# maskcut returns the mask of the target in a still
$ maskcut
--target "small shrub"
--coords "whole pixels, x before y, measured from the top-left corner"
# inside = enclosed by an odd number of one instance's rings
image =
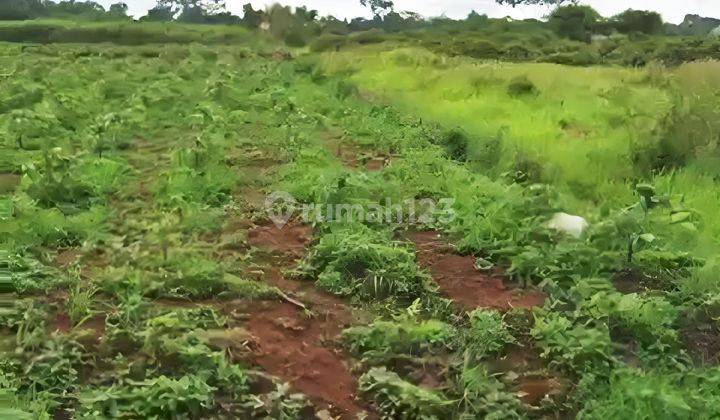
[[[310,277],[316,278],[318,286],[333,293],[346,296],[356,296],[363,299],[378,299],[395,298],[410,302],[431,292],[429,276],[418,268],[414,252],[403,244],[390,239],[387,232],[377,232],[361,225],[351,225],[336,228],[322,236],[303,263],[300,270]]]
[[[383,368],[373,368],[360,378],[360,390],[364,393],[372,396],[377,403],[384,418],[389,418],[405,420],[416,419],[442,419],[451,418],[453,402],[446,399],[441,395],[433,391],[416,386],[402,379],[396,374]]]
[[[412,319],[402,319],[394,321],[377,320],[368,326],[351,327],[343,332],[343,338],[349,342],[351,350],[364,356],[367,352],[381,354],[386,353],[420,355],[425,351],[430,349],[449,345],[455,335],[455,331],[453,327],[440,321],[434,320],[419,321]]]
[[[465,342],[465,348],[469,350],[476,358],[481,359],[496,354],[502,350],[507,343],[511,343],[515,341],[506,326],[499,312],[490,310],[477,309],[469,314],[470,323]]]
[[[330,34],[325,34],[317,38],[311,43],[310,48],[312,52],[323,52],[327,51],[338,50],[347,43],[348,37],[346,36]]]
[[[517,97],[535,95],[537,95],[539,92],[535,85],[528,77],[524,75],[513,78],[510,82],[508,86],[507,91],[510,96]]]

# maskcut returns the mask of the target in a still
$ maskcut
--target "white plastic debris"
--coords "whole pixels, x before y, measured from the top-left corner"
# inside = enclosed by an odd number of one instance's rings
[[[565,213],[556,213],[549,223],[548,227],[572,236],[578,239],[589,226],[589,223],[583,217],[572,215]]]

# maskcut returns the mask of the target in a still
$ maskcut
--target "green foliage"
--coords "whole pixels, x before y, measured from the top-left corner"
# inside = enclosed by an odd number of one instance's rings
[[[155,192],[160,202],[168,206],[183,202],[198,203],[204,203],[215,206],[229,202],[231,193],[237,182],[237,175],[225,166],[211,165],[200,171],[185,167],[177,167],[163,174],[156,186]]]
[[[360,378],[360,390],[364,393],[370,395],[375,399],[384,418],[403,419],[441,419],[449,417],[453,403],[437,393],[414,385],[401,379],[398,375],[383,368],[373,368]]]
[[[132,32],[151,41],[174,38],[179,44],[128,48],[100,45],[1,46],[0,172],[26,173],[19,186],[1,191],[0,234],[0,282],[9,278],[23,296],[44,295],[0,313],[1,328],[16,351],[1,359],[0,388],[13,396],[5,407],[47,419],[61,407],[80,417],[240,417],[299,418],[312,410],[309,400],[283,386],[272,387],[234,360],[264,349],[262,340],[241,328],[260,300],[282,299],[315,311],[314,293],[284,292],[251,278],[280,262],[246,245],[247,227],[234,222],[262,218],[260,191],[286,190],[303,203],[371,205],[414,199],[450,199],[453,218],[431,223],[338,223],[316,220],[317,239],[299,270],[322,288],[364,304],[376,321],[345,331],[346,345],[374,369],[363,376],[360,387],[386,418],[514,418],[551,413],[529,411],[515,396],[519,380],[538,372],[502,371],[504,345],[515,341],[543,352],[542,374],[568,377],[570,405],[552,406],[560,417],[577,408],[587,417],[687,417],[688,411],[715,418],[716,371],[696,368],[684,353],[714,334],[719,295],[715,259],[720,228],[715,197],[716,90],[715,63],[697,63],[677,68],[570,67],[538,63],[479,62],[458,54],[499,60],[640,65],[658,57],[673,63],[713,55],[713,42],[618,34],[591,44],[561,39],[540,21],[503,21],[475,16],[466,22],[433,21],[411,33],[398,33],[413,19],[390,13],[380,21],[388,31],[372,30],[327,40],[330,51],[342,42],[342,51],[292,60],[254,48],[182,45],[196,39],[208,44],[235,39],[235,28],[203,29],[179,25],[134,25]],[[499,312],[477,308],[466,320],[450,315],[450,302],[439,298],[429,275],[418,267],[418,255],[397,230],[420,227],[440,230],[460,251],[477,256],[478,266],[504,268],[513,279],[549,294],[543,309],[535,309],[535,324],[511,329]],[[44,22],[0,24],[0,35],[23,39],[79,41],[95,31],[115,31],[99,38],[139,44],[146,39],[119,39],[129,29],[78,22],[68,29],[27,31]],[[298,46],[321,32],[312,10],[285,14],[280,8],[277,35]],[[547,227],[557,211],[584,216],[591,226],[577,239]],[[349,153],[358,163],[381,156],[385,167],[375,172],[342,161]],[[68,246],[83,257],[69,268],[52,259]],[[46,300],[71,316],[70,331],[50,314]],[[192,302],[211,297],[231,318]],[[358,21],[324,32],[334,34],[375,25]],[[696,344],[685,342],[695,326],[702,330]],[[600,22],[591,32],[611,29],[611,22]],[[353,44],[385,41],[393,42],[365,47]],[[422,387],[431,379],[441,382],[433,389]],[[293,323],[278,320],[293,335]],[[414,301],[406,314],[391,316]]]
[[[460,375],[459,381],[462,389],[461,408],[459,418],[464,419],[478,418],[493,419],[518,419],[525,418],[521,403],[516,396],[504,389],[504,385],[492,376],[483,365],[471,366],[466,363]]]
[[[657,340],[672,344],[677,340],[676,332],[673,328],[680,310],[667,300],[661,297],[641,297],[636,294],[623,295],[619,293],[607,292],[601,292],[594,295],[583,305],[581,310],[596,319],[607,319],[611,325],[617,323],[624,330],[636,337],[641,343],[652,344]]]
[[[550,16],[548,23],[560,36],[572,39],[585,42],[589,40],[590,33],[601,18],[598,12],[589,6],[570,5],[568,6],[562,6],[555,9]]]
[[[497,354],[504,348],[506,344],[511,343],[515,341],[504,322],[500,313],[496,311],[477,309],[469,313],[469,326],[465,340],[465,348],[474,358],[481,359]]]
[[[72,289],[68,301],[68,314],[73,325],[79,325],[93,314],[93,309],[94,297],[98,290],[93,285],[85,285],[78,281]]]
[[[19,22],[5,22],[0,24],[0,40],[8,42],[61,43],[113,43],[121,45],[140,45],[164,43],[177,43],[188,44],[194,42],[205,44],[233,44],[244,43],[255,38],[248,33],[246,29],[239,26],[213,26],[157,22],[89,22],[66,20],[30,20]]]
[[[382,359],[385,355],[390,354],[422,355],[429,351],[451,347],[456,333],[453,327],[443,322],[434,319],[426,320],[417,319],[417,316],[410,313],[404,313],[389,321],[379,319],[366,326],[358,326],[347,329],[343,332],[343,339],[348,342],[351,350],[367,359]]]
[[[345,296],[354,296],[366,300],[394,298],[409,303],[432,292],[428,275],[420,270],[416,262],[414,254],[405,244],[391,240],[389,232],[374,231],[361,225],[333,226],[328,233],[324,234],[305,260],[301,269],[305,275],[316,278],[318,286],[333,293]]]
[[[171,252],[167,259],[156,261],[158,271],[154,278],[162,284],[161,289],[165,294],[199,298],[212,296],[227,289],[227,285],[224,280],[224,268],[215,261],[193,254]]]
[[[654,371],[640,371],[626,368],[615,371],[610,378],[609,384],[605,386],[593,383],[587,383],[587,389],[580,390],[588,397],[581,414],[583,418],[595,419],[606,418],[635,417],[655,418],[659,417],[670,418],[686,418],[691,417],[712,418],[717,416],[717,390],[718,372],[716,367],[704,372],[692,371],[685,375],[670,374]]]
[[[87,362],[83,347],[72,338],[64,335],[53,335],[31,353],[26,349],[29,353],[24,355],[25,359],[23,365],[21,389],[30,394],[44,392],[57,399],[67,399],[78,389],[80,377],[80,370]]]
[[[90,418],[100,416],[118,417],[171,418],[181,415],[199,416],[203,413],[213,404],[215,388],[207,384],[203,378],[192,376],[184,376],[177,379],[160,376],[140,381],[128,381],[127,385],[87,391],[80,397],[81,410],[80,418]]]
[[[538,89],[530,79],[526,76],[520,76],[511,80],[508,86],[508,95],[515,97],[519,97],[525,95],[538,95]]]
[[[663,23],[661,15],[656,12],[636,10],[630,9],[617,15],[612,18],[614,26],[619,32],[626,33],[630,33],[637,32],[647,34],[657,34],[662,32],[663,28]]]
[[[602,372],[608,370],[613,359],[612,352],[612,343],[607,325],[600,323],[585,325],[581,323],[576,323],[560,314],[552,312],[548,312],[536,317],[535,324],[531,332],[543,351],[543,357],[550,359],[551,363],[565,369],[576,372],[591,371],[598,371]]]

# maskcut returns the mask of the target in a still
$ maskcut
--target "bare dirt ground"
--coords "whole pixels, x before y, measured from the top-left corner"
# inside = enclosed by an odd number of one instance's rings
[[[442,293],[466,309],[474,309],[480,307],[507,310],[514,308],[520,308],[529,309],[543,304],[547,296],[538,290],[515,288],[501,275],[479,271],[475,266],[475,257],[459,255],[452,250],[437,232],[428,231],[411,233],[409,238],[415,243],[418,251],[418,258],[421,265],[429,270],[433,278],[439,286]]]

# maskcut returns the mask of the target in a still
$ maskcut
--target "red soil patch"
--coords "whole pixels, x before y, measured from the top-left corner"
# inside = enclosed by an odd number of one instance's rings
[[[303,256],[312,240],[312,227],[292,221],[280,229],[271,222],[251,228],[248,233],[248,242],[251,246],[270,252],[268,256],[261,256],[254,274],[259,274],[259,280],[283,290],[289,295],[286,301],[234,302],[232,306],[225,308],[234,318],[248,320],[243,325],[249,335],[250,361],[268,373],[290,383],[294,389],[308,396],[318,409],[326,409],[337,418],[355,419],[359,414],[370,411],[356,399],[358,383],[344,362],[348,358],[343,352],[334,348],[334,341],[346,327],[353,323],[353,314],[342,300],[319,290],[311,283],[290,280],[283,276],[282,269],[294,266],[293,261]]]
[[[365,164],[365,168],[369,171],[379,171],[383,169],[386,165],[388,161],[388,159],[384,157],[376,157],[369,159]]]
[[[505,356],[493,361],[490,365],[491,370],[496,373],[512,371],[520,374],[540,371],[544,369],[544,364],[539,353],[536,349],[530,347],[514,344],[507,347]]]
[[[70,331],[72,327],[71,319],[67,313],[58,313],[55,318],[54,323],[54,330],[62,333],[66,333]]]
[[[94,348],[101,344],[106,333],[106,314],[100,314],[92,317],[75,328],[84,332],[83,336],[78,340],[84,345],[90,348]]]
[[[55,258],[54,263],[55,267],[64,268],[68,267],[77,261],[82,254],[81,250],[75,249],[69,249],[59,252]]]
[[[526,404],[533,406],[539,406],[542,400],[547,396],[553,396],[561,393],[564,387],[560,380],[555,378],[535,377],[525,377],[521,379],[518,387],[520,399]]]
[[[312,309],[314,317],[307,317],[300,308],[288,302],[259,302],[245,310],[250,315],[246,328],[252,336],[253,361],[271,374],[289,382],[294,388],[310,397],[320,408],[329,407],[333,413],[343,418],[352,419],[365,410],[356,400],[357,390],[357,382],[343,362],[345,356],[340,352],[327,347],[328,341],[336,338],[343,328],[350,324],[350,316],[344,305],[327,296],[324,302],[314,302]]]
[[[682,342],[690,355],[695,362],[702,365],[717,365],[720,361],[720,327],[717,322],[711,319],[697,319],[688,321],[686,325],[682,328],[680,334]]]
[[[251,246],[259,248],[275,253],[297,257],[302,255],[312,239],[312,226],[291,222],[279,229],[273,222],[269,222],[263,225],[257,226],[251,229],[248,234],[248,241]]]
[[[546,366],[537,349],[527,344],[525,345],[514,344],[508,346],[504,357],[494,360],[489,364],[491,372],[500,374],[512,371],[520,376],[514,384],[513,388],[524,403],[533,406],[538,406],[543,399],[547,396],[554,398],[562,394],[566,386],[566,381],[556,376],[548,376]]]
[[[524,308],[528,309],[545,304],[546,295],[539,291],[514,288],[508,288],[504,277],[494,274],[486,274],[476,269],[474,257],[455,254],[452,250],[440,237],[437,232],[418,232],[410,235],[410,239],[414,242],[418,250],[418,256],[420,264],[430,270],[431,274],[443,293],[465,309],[474,309],[478,307],[493,308],[501,310],[508,310],[514,308]]]

